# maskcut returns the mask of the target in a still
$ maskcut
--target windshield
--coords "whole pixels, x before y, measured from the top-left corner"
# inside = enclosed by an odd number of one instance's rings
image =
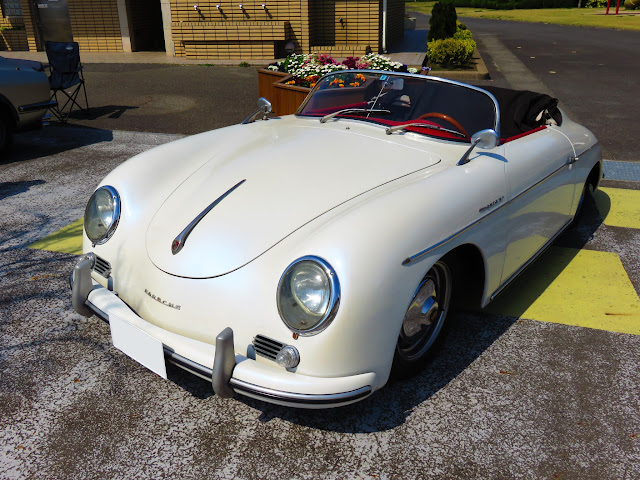
[[[349,71],[333,73],[322,78],[299,109],[296,115],[320,117],[322,122],[339,120],[344,117],[372,122],[391,127],[411,124],[406,129],[424,134],[456,140],[469,141],[469,136],[483,129],[498,129],[498,110],[493,98],[487,92],[471,86],[428,76],[368,71]],[[391,130],[396,131],[405,129],[400,126]]]

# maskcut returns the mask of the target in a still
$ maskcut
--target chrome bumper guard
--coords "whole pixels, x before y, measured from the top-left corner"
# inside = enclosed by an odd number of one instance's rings
[[[81,315],[89,318],[94,312],[85,305],[90,292],[93,288],[91,277],[91,273],[94,263],[94,259],[93,254],[82,255],[73,270],[70,279],[72,290],[72,304],[75,311]]]
[[[174,352],[170,347],[163,345],[163,349],[166,360],[188,372],[206,380],[210,380],[215,394],[223,398],[232,398],[236,392],[254,398],[284,405],[297,407],[330,406],[337,406],[349,404],[366,397],[372,393],[371,386],[362,387],[352,391],[333,394],[311,394],[287,392],[252,384],[232,377],[235,366],[235,349],[232,329],[227,326],[216,338],[216,345],[213,368],[206,367]],[[94,288],[91,277],[91,273],[95,260],[94,254],[89,253],[81,257],[74,268],[69,279],[72,292],[72,304],[75,311],[81,315],[89,318],[94,313],[105,321],[109,321],[108,315],[88,301],[88,296]]]
[[[21,106],[20,105],[18,109],[20,113],[26,113],[36,111],[49,109],[57,106],[57,102],[52,100],[50,101],[40,102]]]

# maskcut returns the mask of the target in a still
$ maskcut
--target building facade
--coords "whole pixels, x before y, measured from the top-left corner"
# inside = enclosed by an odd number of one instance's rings
[[[92,52],[148,51],[166,51],[168,55],[197,59],[270,59],[282,57],[289,53],[326,53],[338,57],[362,55],[367,51],[383,52],[395,42],[402,39],[404,28],[404,0],[221,0],[208,1],[187,0],[0,0],[2,19],[0,23],[0,50],[44,50],[44,40],[78,41],[81,51]]]

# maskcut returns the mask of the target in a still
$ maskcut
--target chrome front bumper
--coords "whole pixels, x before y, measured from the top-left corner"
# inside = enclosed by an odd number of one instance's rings
[[[278,384],[278,376],[288,375],[288,385],[295,387],[295,382],[291,382],[291,375],[296,376],[300,386],[307,386],[314,383],[318,385],[318,390],[327,390],[327,383],[331,381],[354,388],[336,393],[311,393],[279,390],[270,386],[257,384],[250,380],[264,375],[265,367],[257,365],[256,361],[236,354],[232,329],[227,327],[216,337],[215,352],[211,369],[178,353],[169,345],[163,341],[163,347],[165,360],[201,378],[211,381],[214,392],[222,398],[231,398],[235,393],[281,405],[306,408],[325,408],[347,405],[363,399],[372,393],[376,374],[370,373],[334,379],[319,378],[286,372],[278,367],[271,367],[273,371],[274,383]],[[80,314],[89,318],[93,313],[109,323],[109,306],[116,304],[120,310],[126,308],[128,316],[140,325],[147,325],[153,330],[159,329],[138,316],[116,295],[92,280],[91,274],[95,259],[92,254],[86,254],[79,259],[70,276],[73,309]],[[179,338],[179,335],[164,331],[166,337]],[[109,302],[99,300],[107,297]]]

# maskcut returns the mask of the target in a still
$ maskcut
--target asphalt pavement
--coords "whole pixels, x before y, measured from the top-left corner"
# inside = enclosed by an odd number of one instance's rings
[[[413,380],[392,382],[368,399],[353,406],[318,412],[279,407],[240,397],[228,401],[213,395],[209,384],[171,367],[166,382],[112,348],[108,325],[94,317],[85,320],[71,309],[67,278],[77,256],[27,247],[82,217],[87,198],[104,175],[132,155],[182,136],[238,122],[255,108],[257,82],[254,68],[207,66],[87,64],[86,73],[90,107],[89,116],[74,115],[69,124],[18,135],[14,154],[0,166],[0,479],[209,478],[302,478],[619,479],[640,479],[640,334],[622,333],[620,328],[587,328],[579,322],[598,308],[620,323],[617,299],[624,289],[637,304],[640,287],[640,228],[636,224],[640,208],[625,210],[640,191],[640,183],[606,180],[602,193],[589,200],[584,217],[522,279],[501,296],[521,302],[496,304],[495,309],[457,314],[440,356]],[[568,51],[536,63],[548,42],[558,41],[548,26],[530,27],[507,22],[474,24],[465,20],[479,40],[495,84],[520,88],[539,87],[557,95],[576,120],[588,124],[604,144],[612,125],[623,133],[605,144],[606,159],[638,161],[631,153],[638,122],[625,113],[638,100],[613,97],[608,107],[619,123],[590,118],[604,113],[598,100],[588,101],[601,77],[580,74],[585,65]],[[566,36],[591,35],[591,31],[569,29]],[[568,63],[580,82],[564,72]],[[602,74],[612,84],[619,78]]]

